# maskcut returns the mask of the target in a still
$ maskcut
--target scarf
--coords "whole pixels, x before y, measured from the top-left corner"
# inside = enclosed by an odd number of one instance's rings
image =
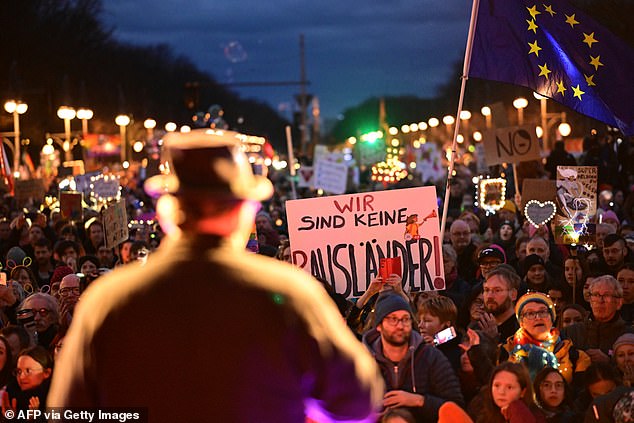
[[[514,346],[511,352],[511,361],[524,363],[528,368],[531,378],[534,379],[537,373],[545,367],[559,368],[559,363],[557,358],[554,353],[555,347],[560,340],[559,332],[557,328],[552,328],[548,339],[544,341],[540,341],[534,338],[526,331],[522,327],[514,334],[513,341]]]

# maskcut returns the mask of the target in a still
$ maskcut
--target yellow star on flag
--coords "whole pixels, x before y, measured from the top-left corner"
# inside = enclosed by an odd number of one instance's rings
[[[537,45],[537,40],[533,43],[529,43],[527,44],[531,47],[529,53],[527,54],[535,53],[538,58],[539,54],[539,50],[542,50],[542,48]]]
[[[527,9],[534,20],[538,14],[541,14],[541,12],[540,12],[536,9],[536,5],[535,5],[532,7]]]
[[[529,25],[527,30],[529,31],[532,30],[536,35],[536,30],[538,27],[535,23],[535,21],[533,20],[526,20],[526,21],[528,24]]]
[[[596,56],[597,57],[590,56],[590,64],[595,67],[595,71],[596,69],[597,71],[599,66],[604,66],[603,63],[600,62],[600,55]]]
[[[546,5],[544,4],[545,11],[551,15],[551,17],[555,15],[556,13],[552,8],[552,6],[550,5]]]
[[[570,15],[572,16],[565,15],[566,17],[566,23],[570,24],[573,29],[574,27],[574,25],[579,23],[575,18],[575,14]]]
[[[593,32],[589,34],[583,33],[584,37],[583,43],[586,43],[591,48],[593,43],[595,43],[599,41],[594,38],[594,32]]]
[[[544,65],[538,65],[539,68],[541,72],[540,72],[539,76],[543,76],[547,79],[549,79],[549,78],[548,74],[552,72],[552,71],[548,69],[547,64],[548,63],[544,63]]]
[[[563,81],[561,81],[556,83],[557,87],[558,87],[557,92],[562,94],[562,96],[565,95],[565,91],[567,90],[564,86],[564,85]]]
[[[588,86],[596,86],[595,81],[594,83],[593,79],[595,75],[589,75],[589,76],[584,74],[585,79]]]
[[[581,101],[582,99],[582,95],[586,93],[580,89],[579,85],[575,86],[577,87],[572,87],[573,91],[573,97],[578,97]]]

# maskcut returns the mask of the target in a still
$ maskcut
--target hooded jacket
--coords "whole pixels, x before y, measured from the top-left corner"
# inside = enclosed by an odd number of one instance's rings
[[[408,408],[418,422],[438,421],[438,409],[447,401],[456,402],[460,407],[464,405],[459,381],[449,362],[442,352],[424,342],[421,335],[415,331],[411,333],[408,352],[397,365],[384,356],[382,346],[380,333],[375,328],[367,332],[363,337],[363,341],[373,355],[378,364],[386,385],[386,391],[401,390],[422,395],[424,396],[424,407],[412,407]]]

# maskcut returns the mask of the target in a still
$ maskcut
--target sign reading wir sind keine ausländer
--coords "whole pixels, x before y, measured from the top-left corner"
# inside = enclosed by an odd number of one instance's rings
[[[445,284],[435,186],[424,187],[287,201],[287,216],[293,263],[316,277],[320,277],[331,283],[336,292],[348,297],[359,297],[364,293],[370,283],[379,273],[379,258],[401,256],[404,289],[412,292],[445,289]]]

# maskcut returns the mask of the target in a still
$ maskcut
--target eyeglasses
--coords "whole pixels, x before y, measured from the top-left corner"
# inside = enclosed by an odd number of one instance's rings
[[[408,326],[412,324],[412,320],[410,316],[406,316],[399,319],[399,318],[392,316],[388,316],[390,317],[385,317],[383,321],[384,322],[391,326],[397,326],[401,322],[404,326]]]
[[[495,262],[483,262],[478,265],[481,267],[489,268],[491,267],[495,267],[501,264],[501,262],[497,261],[493,261]]]
[[[39,309],[24,309],[20,310],[16,313],[18,316],[22,316],[31,313],[34,315],[40,314],[39,315],[44,318],[47,317],[50,312],[51,311],[45,308],[41,308]]]
[[[36,373],[43,372],[44,370],[43,368],[35,369],[27,368],[23,370],[18,368],[13,371],[13,373],[15,377],[19,377],[23,375],[28,377],[29,376]]]
[[[507,289],[498,288],[490,289],[486,288],[483,290],[483,294],[486,295],[496,295],[496,296],[502,293],[503,292],[510,291]]]
[[[609,301],[620,298],[620,297],[616,295],[608,294],[590,293],[589,295],[591,300],[599,302],[600,301],[608,302]]]
[[[66,287],[59,290],[60,295],[65,297],[71,294],[80,295],[80,288],[78,287]]]
[[[521,317],[528,320],[534,320],[538,318],[542,319],[546,318],[550,316],[550,312],[546,309],[542,310],[534,311],[523,313]]]
[[[546,390],[548,390],[554,387],[556,391],[557,390],[560,391],[565,389],[565,385],[564,382],[556,382],[554,383],[545,381],[540,384],[540,387]]]

